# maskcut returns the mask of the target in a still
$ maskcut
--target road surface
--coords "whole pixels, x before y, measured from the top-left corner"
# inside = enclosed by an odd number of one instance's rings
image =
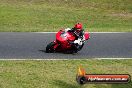
[[[91,58],[89,59],[96,58],[132,58],[132,33],[90,33],[91,37],[91,39],[85,42],[85,44],[82,50],[76,54],[72,54],[54,53],[47,53],[40,51],[44,49],[45,50],[46,45],[55,39],[55,33],[20,33],[14,32],[10,33],[6,32],[1,32],[0,35],[0,59],[81,59],[85,58],[83,59]]]

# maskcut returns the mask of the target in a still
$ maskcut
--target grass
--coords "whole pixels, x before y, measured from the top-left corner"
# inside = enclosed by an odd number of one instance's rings
[[[108,32],[106,31],[115,32],[132,32],[132,4],[131,6],[132,0],[0,0],[0,32],[30,32],[47,31],[57,31],[61,28],[72,27],[77,22],[81,22],[84,24],[84,28],[86,31],[95,32],[93,31],[100,32]]]
[[[82,86],[78,84],[77,83],[75,79],[77,73],[77,69],[79,65],[82,65],[85,69],[88,74],[130,74],[132,77],[132,60],[71,60],[49,61],[37,61],[28,60],[24,61],[0,61],[0,88],[131,88],[132,86],[132,82],[127,84],[87,84]]]

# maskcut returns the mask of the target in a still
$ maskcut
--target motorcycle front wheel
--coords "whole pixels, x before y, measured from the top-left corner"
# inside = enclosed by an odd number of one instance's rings
[[[46,53],[51,53],[55,52],[54,47],[55,43],[53,42],[49,43],[46,47]]]

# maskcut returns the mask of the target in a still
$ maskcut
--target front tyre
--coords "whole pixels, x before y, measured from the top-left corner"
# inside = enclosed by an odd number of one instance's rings
[[[49,43],[46,47],[46,53],[51,53],[55,52],[54,47],[55,43],[53,42]]]

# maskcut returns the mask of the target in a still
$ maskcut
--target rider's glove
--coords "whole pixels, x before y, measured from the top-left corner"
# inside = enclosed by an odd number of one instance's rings
[[[66,28],[65,31],[66,32],[72,29],[69,28]]]

